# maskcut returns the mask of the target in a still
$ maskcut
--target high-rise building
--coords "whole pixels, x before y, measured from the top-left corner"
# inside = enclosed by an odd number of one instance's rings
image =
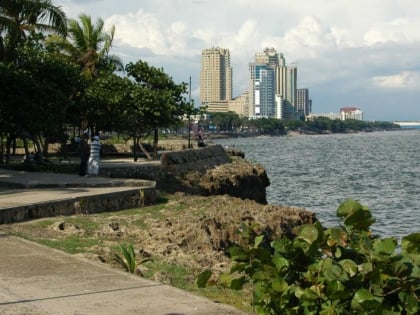
[[[291,67],[286,67],[286,81],[287,79],[286,88],[286,94],[284,97],[287,102],[296,109],[297,88],[297,69],[296,65]]]
[[[278,54],[274,48],[266,48],[263,52],[255,54],[255,62],[251,63],[249,67],[250,71],[249,98],[250,107],[249,112],[249,118],[268,117],[273,117],[285,119],[294,119],[295,115],[293,113],[296,103],[297,69],[295,66],[291,67],[287,67],[283,54]]]
[[[275,113],[275,76],[274,69],[267,64],[254,62],[249,64],[250,74],[250,85],[249,89],[250,93],[249,98],[250,107],[249,112],[249,117],[253,118],[274,117]]]
[[[308,116],[311,111],[311,101],[309,98],[309,91],[306,87],[302,89],[297,89],[296,109],[299,114],[304,117]]]
[[[208,111],[216,111],[216,108],[213,108],[212,104],[217,104],[218,110],[224,103],[227,110],[228,106],[228,102],[232,99],[232,69],[230,63],[230,53],[228,49],[216,47],[202,50],[201,62],[200,85],[200,98],[202,106],[208,106]]]

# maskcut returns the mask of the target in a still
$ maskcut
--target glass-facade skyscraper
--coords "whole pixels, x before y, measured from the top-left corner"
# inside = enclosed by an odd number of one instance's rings
[[[249,90],[249,118],[271,117],[273,118],[294,119],[293,115],[285,114],[291,112],[282,110],[280,114],[280,108],[295,108],[296,103],[297,67],[287,67],[283,54],[278,54],[274,48],[266,48],[263,52],[255,54],[255,61],[249,64],[250,77]]]

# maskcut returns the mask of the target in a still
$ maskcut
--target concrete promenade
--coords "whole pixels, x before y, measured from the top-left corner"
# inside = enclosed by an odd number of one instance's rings
[[[213,302],[205,298],[165,285],[147,280],[112,268],[99,262],[95,263],[75,255],[71,255],[12,236],[2,233],[0,224],[0,315],[60,315],[94,315],[135,314],[156,315],[196,315],[245,314],[229,306]],[[97,177],[81,177],[71,174],[56,174],[17,172],[0,169],[0,211],[13,206],[47,201],[56,198],[64,198],[78,194],[97,194],[111,190],[126,189],[130,186],[138,186],[138,181]]]

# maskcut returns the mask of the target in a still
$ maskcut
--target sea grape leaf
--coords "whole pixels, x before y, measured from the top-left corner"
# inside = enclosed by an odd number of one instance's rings
[[[361,230],[365,230],[371,225],[375,222],[375,220],[371,215],[370,211],[362,208],[363,209],[360,209],[356,210],[345,218],[344,223],[346,226],[350,226],[356,229]]]
[[[376,297],[366,289],[362,287],[362,289],[357,290],[351,302],[351,308],[357,311],[366,311],[373,310],[377,308],[381,302],[380,298]]]
[[[412,233],[402,238],[401,244],[402,252],[405,253],[415,255],[420,255],[420,233]]]
[[[288,287],[288,283],[282,278],[278,277],[273,280],[272,285],[273,290],[275,290],[277,292],[284,292]]]
[[[237,246],[233,246],[229,248],[229,253],[231,257],[232,260],[237,261],[246,261],[248,260],[248,256],[247,254],[241,247]]]
[[[305,225],[301,227],[298,233],[297,237],[305,241],[309,244],[311,244],[317,240],[318,238],[318,229],[312,225]]]
[[[345,260],[341,260],[339,263],[346,273],[351,277],[355,276],[356,275],[358,271],[358,267],[357,265],[353,260],[349,259],[343,259]]]
[[[346,217],[352,214],[357,211],[362,210],[364,209],[362,205],[358,202],[354,200],[350,199],[349,199],[341,203],[341,204],[338,208],[336,214],[340,217]]]
[[[260,235],[256,237],[255,236],[254,244],[254,248],[258,248],[260,244],[261,244],[264,239],[264,235]]]
[[[412,272],[414,267],[412,262],[411,261],[408,257],[400,257],[402,258],[396,261],[392,264],[392,270],[396,276],[401,277],[405,277],[409,276]]]
[[[342,299],[344,299],[348,294],[346,290],[346,288],[343,283],[337,280],[335,280],[329,282],[326,289],[326,293],[329,298],[333,300]]]
[[[263,271],[259,271],[255,272],[252,276],[252,280],[257,281],[261,281],[269,279],[269,274]]]
[[[393,238],[387,238],[383,239],[376,239],[373,245],[375,255],[392,255],[394,252],[397,246],[397,242],[398,241]]]
[[[243,286],[246,282],[246,280],[244,276],[238,278],[232,279],[230,286],[231,289],[236,290],[241,290]]]
[[[207,269],[202,272],[197,276],[196,283],[199,288],[205,288],[207,285],[208,281],[210,278],[212,274],[212,272],[211,271]]]
[[[279,240],[275,240],[270,243],[271,247],[278,253],[283,255],[287,254],[290,246],[291,242],[288,238],[284,237]]]
[[[339,265],[333,265],[329,268],[325,268],[324,271],[324,275],[326,280],[329,281],[339,280],[342,281],[346,281],[348,280],[348,276],[347,275],[344,271],[342,267]]]
[[[279,256],[277,256],[273,258],[273,262],[276,267],[277,271],[281,272],[285,270],[289,267],[290,263],[289,262],[286,258]]]
[[[414,294],[410,294],[406,292],[400,292],[398,295],[400,300],[404,306],[404,308],[407,312],[407,314],[418,314],[420,308],[419,303]]]

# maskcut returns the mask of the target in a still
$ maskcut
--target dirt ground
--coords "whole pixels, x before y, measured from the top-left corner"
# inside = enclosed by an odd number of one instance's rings
[[[0,226],[0,230],[53,246],[67,248],[96,262],[100,261],[120,268],[114,258],[119,245],[124,244],[133,244],[137,257],[137,261],[147,258],[153,258],[177,265],[182,265],[191,270],[212,269],[216,274],[226,270],[230,263],[226,250],[233,244],[244,242],[240,232],[244,225],[256,225],[261,231],[268,232],[274,238],[283,235],[291,235],[297,226],[306,223],[312,223],[315,219],[313,213],[300,209],[271,205],[266,205],[225,195],[208,197],[187,195],[183,193],[162,196],[160,203],[145,208],[100,214],[50,218],[15,224]],[[165,283],[165,275],[156,272],[151,278]],[[141,264],[139,272],[145,272],[145,266]],[[76,243],[74,248],[67,244],[72,241]]]

